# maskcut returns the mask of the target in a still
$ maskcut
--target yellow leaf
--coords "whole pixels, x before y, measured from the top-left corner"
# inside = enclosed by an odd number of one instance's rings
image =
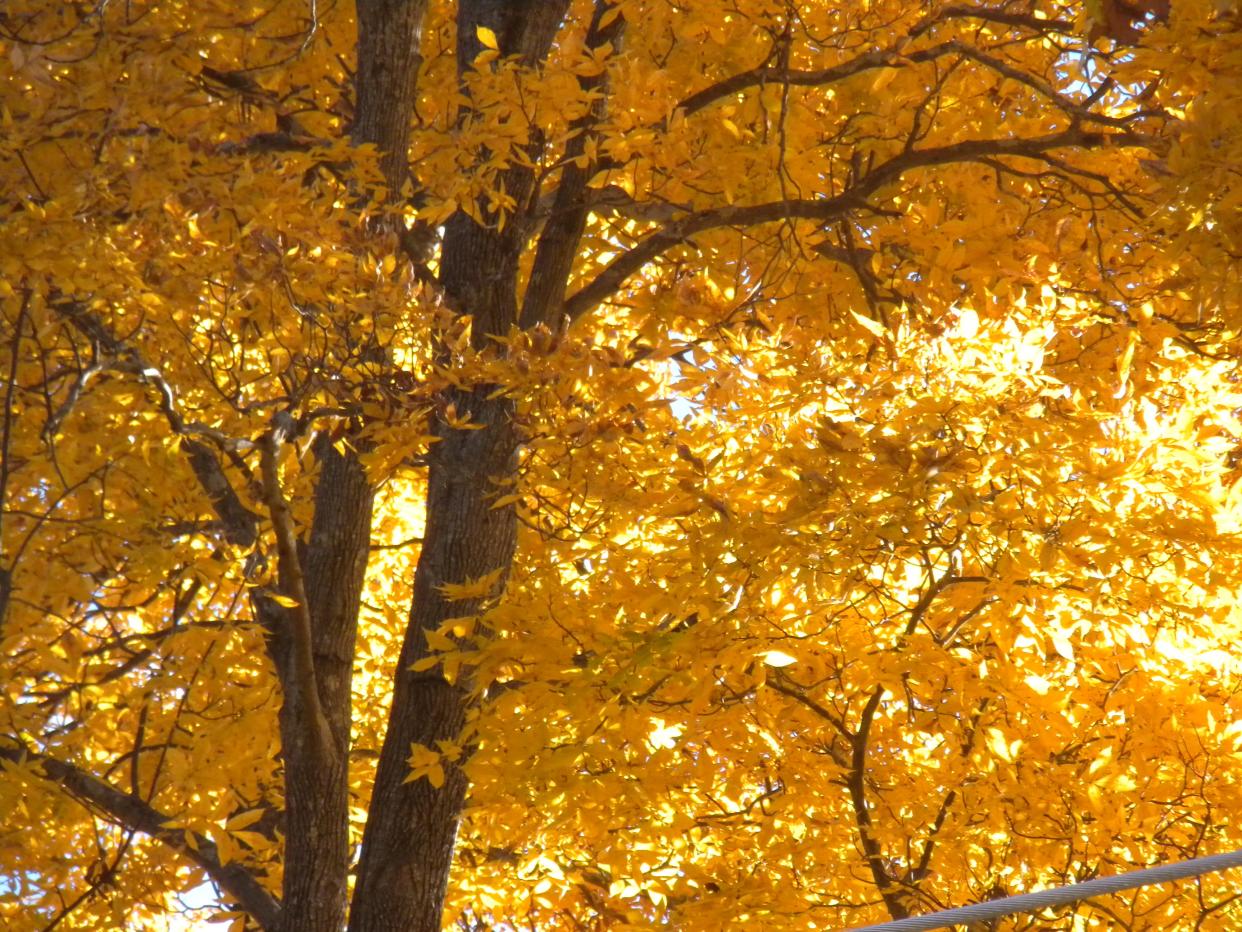
[[[1114,749],[1110,746],[1105,746],[1097,755],[1090,765],[1087,772],[1089,776],[1094,774],[1110,763],[1114,755]]]
[[[460,601],[485,597],[493,594],[496,586],[505,572],[506,567],[500,567],[484,575],[458,583],[443,583],[439,587],[447,601]]]
[[[1030,674],[1025,677],[1026,685],[1039,695],[1046,695],[1051,688],[1051,683],[1043,677],[1037,674]]]
[[[1072,642],[1068,639],[1064,633],[1056,630],[1050,630],[1049,637],[1056,653],[1067,660],[1074,661],[1074,650]]]
[[[1017,751],[1021,745],[1021,741],[1008,742],[1002,731],[997,728],[987,728],[986,733],[986,739],[989,749],[998,757],[1007,762],[1013,762]]]
[[[873,335],[880,338],[887,336],[887,332],[882,324],[870,318],[853,311],[851,311],[851,316],[865,329]]]
[[[230,831],[239,831],[253,824],[263,817],[265,810],[259,808],[255,808],[238,814],[229,819],[226,823],[226,829]]]
[[[598,26],[601,30],[606,28],[614,22],[621,13],[621,9],[618,5],[613,5],[600,17]]]
[[[429,629],[424,631],[428,646],[432,651],[441,652],[455,650],[458,646],[455,641],[447,635],[440,631],[435,629]]]
[[[476,34],[479,40],[485,47],[494,51],[499,51],[497,36],[493,30],[485,26],[479,25],[476,29]]]
[[[760,655],[763,659],[764,663],[770,666],[779,668],[788,666],[797,662],[797,658],[789,654],[779,650],[768,650]]]

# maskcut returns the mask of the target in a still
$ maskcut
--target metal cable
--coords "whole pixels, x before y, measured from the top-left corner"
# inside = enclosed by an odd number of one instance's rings
[[[1138,887],[1175,881],[1242,866],[1242,849],[1231,852],[1173,863],[1032,893],[1017,895],[912,917],[851,929],[846,932],[920,932],[971,923],[980,923],[1017,913],[1034,912],[1045,908],[1068,905],[1082,900]]]

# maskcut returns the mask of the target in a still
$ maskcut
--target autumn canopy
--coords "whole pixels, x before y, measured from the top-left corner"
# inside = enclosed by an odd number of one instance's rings
[[[271,932],[671,929],[840,929],[1242,847],[1242,380],[1242,14],[1230,0],[997,0],[957,3],[896,0],[8,0],[0,9],[0,918],[5,929],[262,929]],[[1006,929],[1228,929],[1242,927],[1237,875],[1218,875],[1019,918]]]

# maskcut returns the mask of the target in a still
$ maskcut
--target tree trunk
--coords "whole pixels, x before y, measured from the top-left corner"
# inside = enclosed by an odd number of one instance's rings
[[[302,551],[312,624],[312,649],[319,700],[331,733],[331,755],[315,753],[294,688],[286,675],[281,721],[285,793],[285,851],[282,926],[286,932],[339,932],[345,922],[350,851],[348,836],[351,687],[359,604],[369,550],[373,492],[354,454],[340,455],[324,435],[314,444],[321,467],[309,540]],[[287,671],[290,665],[286,659],[281,665]]]
[[[322,434],[313,446],[322,469],[316,486],[314,521],[300,555],[312,625],[313,676],[331,737],[331,754],[317,753],[291,680],[290,640],[278,621],[274,649],[284,688],[281,722],[285,801],[285,855],[281,928],[287,932],[338,932],[345,926],[351,854],[348,829],[351,692],[358,613],[370,542],[374,493],[353,449],[340,454]],[[381,153],[381,165],[390,196],[401,189],[408,175],[407,154],[426,0],[358,0],[358,52],[355,120],[350,135],[355,144],[375,143]]]
[[[257,590],[254,598],[257,614],[270,633],[270,649],[283,688],[280,715],[284,792],[283,832],[285,853],[280,928],[289,932],[339,932],[344,924],[348,900],[347,882],[349,867],[348,804],[352,674],[359,606],[369,549],[373,492],[354,454],[340,455],[324,435],[313,444],[320,467],[309,539],[299,544],[298,553],[311,622],[311,651],[314,687],[328,731],[328,747],[322,747],[298,682],[303,673],[297,660],[291,613]]]
[[[399,195],[408,174],[408,147],[415,100],[423,24],[427,0],[356,0],[356,17],[358,29],[355,116],[351,137],[355,144],[374,143],[381,155],[381,168],[392,195]]]
[[[477,614],[486,600],[447,601],[439,587],[503,570],[495,592],[501,591],[516,548],[516,514],[513,506],[491,507],[515,474],[519,435],[512,420],[513,407],[509,399],[492,397],[493,386],[447,391],[440,402],[479,429],[455,430],[441,416],[432,427],[439,440],[430,450],[426,526],[416,574],[410,620],[397,668],[392,710],[377,770],[350,917],[350,932],[438,932],[459,820],[468,784],[459,762],[444,761],[445,782],[438,789],[425,779],[407,782],[411,744],[439,750],[439,742],[457,742],[464,724],[472,684],[467,669],[453,682],[439,666],[416,672],[410,667],[426,655],[426,634],[449,618]],[[447,222],[440,260],[440,282],[452,307],[473,317],[472,342],[481,349],[518,322],[518,261],[528,237],[530,217],[521,213],[503,226],[492,221],[482,226],[460,211]],[[459,0],[457,53],[459,73],[469,68],[481,48],[477,29],[484,26],[496,34],[502,54],[520,55],[530,65],[544,59],[568,6],[567,0]],[[515,166],[504,173],[503,186],[520,206],[529,204],[535,179],[529,167]]]
[[[440,928],[442,905],[467,781],[459,765],[445,761],[445,783],[438,789],[425,779],[405,783],[411,745],[419,744],[438,751],[438,742],[456,742],[464,724],[469,681],[450,682],[439,667],[417,673],[409,668],[427,653],[424,632],[435,629],[446,619],[478,612],[481,601],[446,601],[438,587],[444,582],[458,582],[510,566],[515,546],[516,522],[513,507],[491,508],[497,488],[492,478],[512,475],[516,442],[509,401],[486,398],[486,391],[451,393],[458,414],[486,427],[469,431],[439,426],[430,469],[427,525],[414,585],[414,605],[397,672],[392,711],[375,781],[350,923],[354,932],[435,932]]]

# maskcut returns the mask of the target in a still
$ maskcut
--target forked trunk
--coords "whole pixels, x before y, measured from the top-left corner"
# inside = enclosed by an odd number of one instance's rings
[[[502,571],[495,591],[498,595],[514,558],[517,516],[512,505],[492,507],[514,479],[519,435],[513,421],[513,402],[494,395],[494,385],[444,392],[439,413],[470,421],[470,429],[451,428],[449,419],[439,415],[432,429],[439,439],[430,449],[425,531],[414,583],[413,605],[395,679],[392,709],[375,780],[350,916],[350,932],[438,932],[457,830],[467,788],[464,773],[455,762],[444,760],[445,782],[438,788],[425,779],[406,782],[412,745],[421,745],[433,751],[460,738],[472,685],[467,670],[451,681],[439,665],[417,672],[410,667],[427,654],[427,634],[449,618],[477,614],[485,600],[446,601],[440,587]],[[523,213],[502,224],[493,217],[479,223],[461,210],[447,222],[440,257],[439,281],[453,310],[471,316],[473,346],[481,349],[518,322],[518,261],[529,237],[531,218]],[[490,30],[504,55],[516,55],[533,67],[545,58],[568,6],[567,0],[459,0],[457,66],[464,74],[481,50],[480,29]],[[503,172],[502,186],[518,204],[528,204],[536,180],[529,167],[517,164]]]

